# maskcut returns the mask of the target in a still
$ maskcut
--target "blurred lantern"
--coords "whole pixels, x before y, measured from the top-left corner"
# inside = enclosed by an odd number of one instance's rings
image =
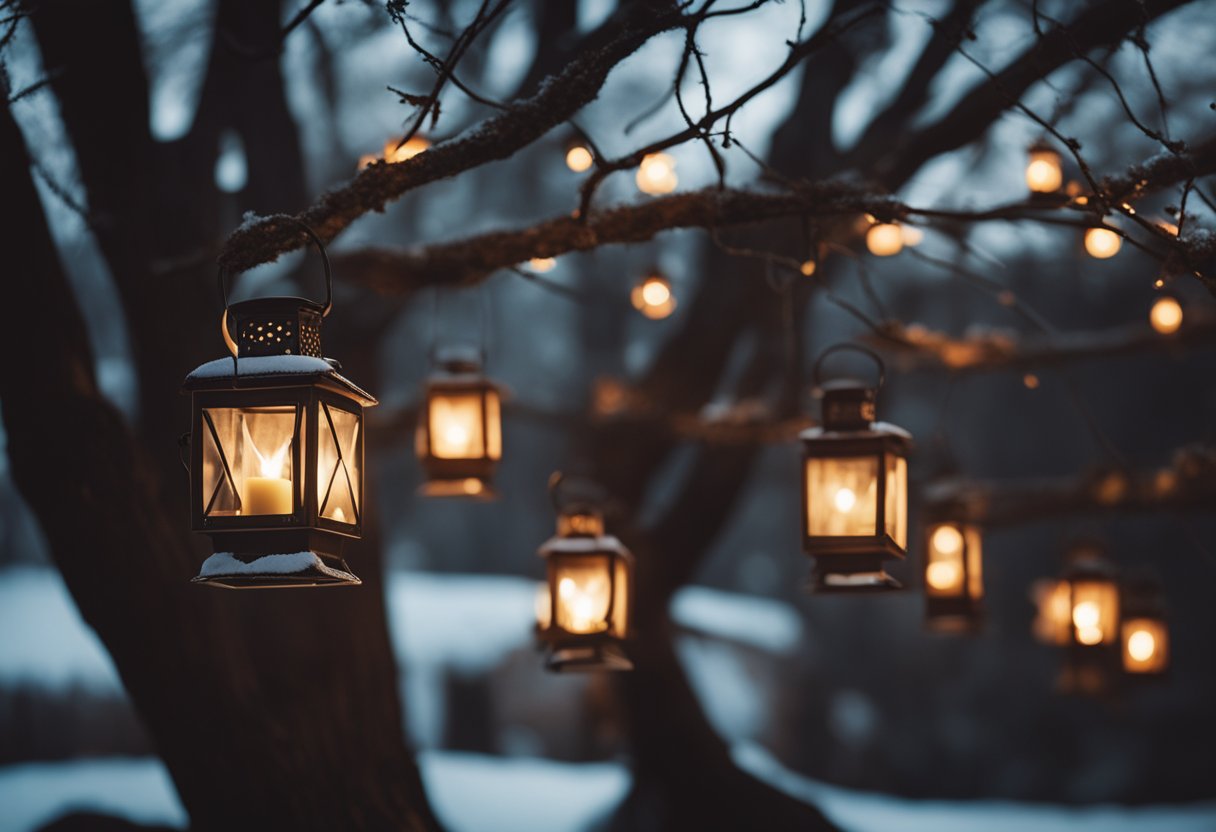
[[[632,590],[633,556],[615,536],[605,534],[602,514],[587,502],[580,501],[558,510],[557,533],[540,547],[538,554],[546,560],[547,576],[546,589],[537,601],[537,634],[547,649],[546,668],[555,671],[580,670],[630,670],[632,666],[623,649],[624,641],[630,637],[629,615]],[[550,486],[555,498],[562,475],[555,473]]]
[[[1101,227],[1086,229],[1084,237],[1084,245],[1088,254],[1097,259],[1107,259],[1117,254],[1121,248],[1122,242],[1121,238],[1115,231]]]
[[[956,522],[940,522],[928,524],[925,536],[925,571],[924,576],[927,625],[934,630],[954,632],[975,629],[982,617],[983,588],[982,575],[982,544],[980,532],[975,526]]]
[[[385,144],[383,157],[386,162],[393,163],[400,163],[416,156],[430,148],[431,144],[430,140],[420,135],[414,135],[402,144],[399,140],[390,140]]]
[[[594,162],[593,152],[584,140],[576,138],[567,143],[565,151],[565,163],[572,172],[581,173],[590,169]]]
[[[426,496],[492,499],[496,497],[491,481],[502,455],[501,389],[483,375],[479,356],[470,352],[450,350],[438,356],[438,369],[427,380],[423,406],[417,420],[416,451],[428,478],[419,491]]]
[[[363,498],[363,409],[377,400],[338,373],[338,362],[321,357],[321,324],[332,306],[330,266],[321,242],[309,228],[299,224],[321,252],[328,286],[324,305],[293,297],[263,298],[227,305],[226,274],[221,270],[220,283],[225,305],[221,328],[233,357],[209,362],[191,372],[182,388],[192,399],[190,463],[192,529],[210,535],[215,553],[204,563],[196,582],[232,588],[360,584],[341,557],[344,539],[361,537]]]
[[[634,307],[649,319],[658,320],[670,316],[677,306],[677,301],[672,290],[671,282],[657,269],[651,271],[644,279],[635,285],[631,292],[631,301]]]
[[[803,519],[804,551],[816,559],[812,582],[816,591],[862,591],[900,588],[898,583],[883,570],[884,560],[905,557],[907,526],[907,455],[912,437],[898,427],[875,421],[877,392],[884,380],[884,367],[879,357],[867,349],[842,343],[823,352],[814,366],[815,387],[822,389],[822,426],[811,428],[799,434],[804,446]],[[849,379],[820,385],[820,371],[824,359],[834,352],[850,348],[869,357],[878,365],[880,373],[877,388]]]
[[[644,156],[638,168],[636,179],[637,187],[644,193],[651,195],[661,195],[673,192],[678,184],[678,177],[675,171],[676,163],[675,159],[668,154],[660,152]]]
[[[1150,323],[1155,331],[1164,335],[1172,335],[1180,329],[1183,321],[1183,309],[1177,298],[1170,295],[1162,295],[1156,299],[1150,310]]]
[[[876,223],[869,228],[866,234],[866,245],[871,254],[882,257],[897,255],[902,249],[905,243],[903,230],[900,225],[893,223]]]
[[[1035,623],[1036,636],[1043,641],[1068,648],[1068,657],[1059,680],[1060,689],[1070,693],[1099,694],[1105,692],[1117,663],[1120,638],[1120,591],[1114,568],[1103,558],[1100,546],[1090,541],[1074,545],[1068,556],[1065,571],[1059,580],[1040,583],[1037,594],[1038,614]]]
[[[1164,600],[1160,587],[1154,579],[1138,578],[1127,581],[1123,587],[1121,636],[1122,652],[1122,665],[1125,672],[1134,676],[1159,676],[1165,674],[1169,665],[1169,642]]]
[[[1032,194],[1053,194],[1061,190],[1063,182],[1062,156],[1048,144],[1040,141],[1031,146],[1028,151],[1028,162],[1025,175],[1027,185]]]

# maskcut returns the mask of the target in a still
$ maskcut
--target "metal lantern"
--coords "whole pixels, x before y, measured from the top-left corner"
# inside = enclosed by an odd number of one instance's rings
[[[1125,582],[1122,594],[1122,618],[1120,632],[1121,656],[1123,671],[1133,677],[1159,677],[1167,672],[1169,665],[1169,632],[1165,614],[1165,603],[1160,587],[1154,579],[1140,578]]]
[[[624,652],[623,644],[630,635],[630,611],[633,575],[633,556],[616,537],[605,534],[602,514],[587,504],[578,504],[559,510],[556,535],[541,546],[537,553],[546,561],[547,575],[546,590],[537,599],[537,633],[547,649],[546,668],[555,671],[582,670],[630,670],[633,665]]]
[[[969,524],[949,521],[928,524],[925,533],[924,587],[926,606],[926,620],[930,629],[949,632],[966,631],[977,627],[983,616],[982,539],[978,528]]]
[[[416,432],[416,450],[427,478],[420,491],[424,496],[493,499],[496,495],[491,482],[502,455],[501,389],[482,374],[479,356],[451,351],[438,357],[438,370],[427,380],[422,410],[418,417]]]
[[[311,229],[301,226],[322,253],[327,287],[325,304],[294,297],[273,297],[228,304],[224,271],[219,276],[225,307],[221,326],[232,356],[203,364],[188,375],[182,388],[192,401],[189,459],[192,529],[209,535],[215,553],[205,561],[195,582],[231,588],[352,585],[361,583],[341,557],[344,540],[361,537],[363,514],[363,408],[377,404],[375,398],[339,373],[338,363],[321,355],[321,323],[331,308],[331,272],[323,246]]]
[[[1028,157],[1025,175],[1027,186],[1033,195],[1041,196],[1059,193],[1063,185],[1063,161],[1060,153],[1047,143],[1039,140],[1028,149]]]
[[[811,586],[817,591],[873,591],[899,588],[900,584],[884,571],[884,560],[905,558],[907,545],[907,457],[911,442],[910,435],[898,427],[875,421],[876,391],[881,387],[885,373],[883,362],[870,350],[844,343],[830,348],[819,357],[814,370],[815,385],[823,390],[822,425],[801,432],[803,447],[803,549],[816,560]],[[873,387],[852,379],[820,384],[820,372],[824,359],[833,352],[849,348],[867,356],[879,366],[879,384]]]
[[[1115,569],[1103,556],[1102,546],[1086,540],[1073,545],[1067,557],[1067,565],[1060,579],[1042,582],[1036,588],[1038,612],[1034,627],[1036,635],[1043,642],[1068,648],[1067,658],[1057,685],[1064,692],[1094,695],[1107,692],[1117,663],[1120,634],[1120,590]]]

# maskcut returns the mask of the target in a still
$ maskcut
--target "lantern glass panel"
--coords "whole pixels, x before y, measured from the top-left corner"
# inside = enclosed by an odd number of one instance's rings
[[[457,393],[446,392],[433,394],[429,406],[429,431],[432,452],[435,457],[445,459],[475,459],[485,457],[483,423],[482,397],[479,391]]]
[[[903,549],[907,549],[907,463],[903,457],[888,453],[885,457],[886,480],[885,487],[885,532]]]
[[[983,565],[981,536],[978,529],[973,527],[966,527],[964,531],[966,542],[967,573],[968,591],[969,596],[976,601],[984,596],[982,571]]]
[[[1144,617],[1127,619],[1122,625],[1123,667],[1128,673],[1161,673],[1166,669],[1168,662],[1168,629],[1161,619]]]
[[[498,391],[492,388],[485,389],[486,456],[493,460],[500,460],[502,456],[502,442],[501,409],[500,397]]]
[[[360,485],[362,481],[360,445],[359,447],[360,419],[358,415],[321,401],[318,422],[318,453],[317,502],[319,516],[339,522],[357,524],[361,514]]]
[[[809,536],[872,536],[876,534],[877,514],[877,491],[879,460],[877,456],[856,457],[809,457],[806,461],[807,532]]]
[[[1034,631],[1037,638],[1044,643],[1059,645],[1065,645],[1070,642],[1072,629],[1071,616],[1070,590],[1068,581],[1044,580],[1036,585],[1036,597],[1038,613],[1034,622]]]
[[[203,512],[207,517],[293,514],[299,495],[293,495],[293,481],[302,485],[303,478],[295,475],[292,449],[300,420],[297,406],[280,406],[204,409],[202,492]]]
[[[573,634],[594,634],[608,631],[613,623],[609,619],[613,598],[613,559],[606,554],[587,556],[559,556],[552,561],[553,572],[551,585],[556,592],[556,623],[559,628]]]
[[[628,596],[629,578],[629,565],[621,558],[614,558],[615,579],[611,629],[613,635],[623,639],[627,636],[628,620],[628,605],[630,601]]]
[[[1088,646],[1111,643],[1117,638],[1119,613],[1118,589],[1113,581],[1080,579],[1071,582],[1071,621],[1076,642]]]

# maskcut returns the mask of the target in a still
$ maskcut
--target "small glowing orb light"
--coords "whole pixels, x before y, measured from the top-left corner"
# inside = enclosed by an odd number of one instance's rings
[[[649,319],[656,320],[666,318],[673,313],[678,304],[670,282],[664,275],[657,271],[652,271],[631,290],[631,301],[634,307]]]
[[[551,257],[538,257],[529,259],[529,266],[534,272],[543,273],[552,270],[556,265],[556,259]]]
[[[399,140],[389,140],[384,146],[384,160],[390,163],[397,163],[405,161],[429,149],[431,142],[423,136],[415,135],[403,144],[399,144]]]
[[[678,177],[675,170],[676,160],[670,155],[662,152],[645,155],[638,168],[636,176],[637,187],[644,193],[651,195],[661,195],[673,192],[678,184]]]
[[[893,223],[876,223],[869,228],[866,234],[866,245],[871,254],[881,257],[893,256],[901,252],[905,243],[904,232],[900,225]]]
[[[425,496],[494,499],[492,480],[503,453],[500,388],[482,374],[480,361],[472,354],[450,350],[439,358],[439,369],[428,378],[425,391],[425,404],[418,418],[416,433],[416,452],[427,477],[419,492]]]
[[[1168,295],[1163,295],[1155,300],[1150,310],[1150,323],[1155,331],[1164,335],[1172,335],[1180,329],[1183,321],[1183,308],[1177,299]]]
[[[1116,255],[1122,247],[1122,239],[1117,233],[1107,228],[1095,227],[1086,230],[1084,237],[1084,245],[1088,254],[1097,259],[1107,259]]]
[[[1050,194],[1058,192],[1063,184],[1062,160],[1060,154],[1048,144],[1037,143],[1028,150],[1028,162],[1025,173],[1026,183],[1032,194]]]
[[[814,260],[809,259],[802,262],[799,269],[802,275],[809,277],[815,274],[817,266]]]
[[[191,396],[191,430],[189,446],[191,529],[211,537],[214,554],[203,563],[195,583],[228,588],[255,588],[354,585],[361,583],[343,560],[344,540],[362,537],[364,410],[377,400],[338,372],[337,365],[321,355],[322,322],[332,307],[329,291],[323,304],[295,297],[268,297],[227,304],[221,325],[231,356],[199,366],[188,375],[182,390]],[[319,239],[304,225],[299,226],[323,254],[327,287],[331,286],[329,264]]]
[[[822,362],[830,353],[846,348],[860,351],[882,366],[877,356],[855,345],[840,344],[824,352],[815,366],[816,386],[823,390],[823,424],[800,433],[803,448],[803,551],[816,559],[811,586],[816,592],[865,591],[899,588],[899,584],[884,571],[884,560],[905,557],[907,529],[907,456],[911,437],[898,427],[874,421],[877,388],[854,380],[841,380],[822,385],[818,383]]]
[[[559,511],[556,535],[541,546],[538,553],[546,562],[547,580],[536,602],[538,639],[546,646],[546,668],[553,671],[628,670],[633,666],[624,651],[625,640],[630,636],[630,601],[632,594],[633,556],[616,537],[605,534],[602,514],[587,505],[577,505]]]
[[[590,169],[594,162],[594,156],[590,148],[583,142],[574,140],[567,145],[565,155],[565,163],[570,170],[576,173],[581,173]]]
[[[975,628],[981,619],[983,595],[981,535],[976,527],[958,522],[930,523],[926,530],[924,579],[926,607],[926,623],[930,629],[945,632],[967,631]]]
[[[1152,578],[1142,577],[1126,582],[1123,592],[1123,618],[1121,627],[1122,659],[1123,670],[1129,675],[1143,677],[1164,675],[1169,668],[1169,632],[1166,620],[1164,598],[1159,584]]]

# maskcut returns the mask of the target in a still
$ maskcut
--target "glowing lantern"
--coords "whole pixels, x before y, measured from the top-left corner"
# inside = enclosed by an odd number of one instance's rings
[[[537,635],[547,648],[546,667],[555,671],[580,670],[628,670],[633,668],[622,647],[630,634],[629,614],[632,591],[633,556],[616,537],[605,534],[602,514],[586,505],[578,505],[559,511],[556,535],[540,547],[539,554],[547,563],[547,584],[537,603]]]
[[[883,380],[881,359],[870,351],[847,343],[828,348],[815,363],[815,385],[823,390],[822,426],[810,428],[799,435],[804,447],[803,496],[803,529],[804,551],[816,559],[812,582],[816,591],[862,591],[900,588],[898,583],[883,570],[884,560],[905,557],[907,529],[907,457],[912,437],[899,427],[875,421],[877,388],[850,379],[822,385],[818,382],[822,363],[829,354],[842,349],[853,349],[870,357],[880,368],[879,388]]]
[[[677,306],[677,301],[672,289],[671,283],[663,274],[653,269],[644,279],[634,286],[631,292],[631,301],[634,307],[649,319],[656,320],[670,316]]]
[[[1161,295],[1153,304],[1150,310],[1150,323],[1155,331],[1164,335],[1172,335],[1180,329],[1183,321],[1183,308],[1177,299],[1170,295]]]
[[[324,305],[293,297],[262,298],[228,305],[224,272],[220,276],[226,306],[221,328],[233,357],[206,363],[189,374],[182,388],[192,399],[190,465],[192,529],[210,536],[215,552],[203,565],[195,582],[231,588],[360,584],[341,557],[344,540],[361,537],[363,509],[363,408],[377,404],[374,398],[338,372],[338,363],[321,356],[321,323],[330,310],[330,266],[320,241],[307,227],[301,226],[323,254],[328,294]]]
[[[1127,582],[1124,587],[1121,631],[1122,665],[1125,672],[1134,676],[1161,676],[1169,669],[1169,633],[1165,615],[1164,602],[1160,588],[1155,582],[1146,578]]]
[[[581,173],[590,169],[594,162],[594,154],[586,143],[578,139],[573,139],[567,144],[565,154],[565,161],[568,168],[575,173]]]
[[[427,380],[423,407],[418,417],[416,433],[416,451],[428,478],[421,488],[422,495],[441,497],[469,497],[492,499],[496,496],[491,481],[502,455],[501,389],[482,374],[480,362],[475,356],[452,353],[439,359],[439,370]]]
[[[1094,227],[1086,230],[1084,237],[1084,244],[1088,254],[1097,259],[1109,259],[1118,253],[1122,244],[1121,238],[1115,231],[1102,227]]]
[[[904,232],[900,225],[893,223],[876,223],[869,228],[866,234],[866,245],[871,254],[882,257],[892,256],[901,252],[905,242]]]
[[[676,163],[675,159],[668,154],[660,152],[644,156],[639,166],[636,176],[637,187],[644,193],[651,195],[661,195],[673,192],[678,184],[678,177],[675,171]]]
[[[1043,195],[1059,192],[1063,184],[1062,157],[1056,150],[1046,143],[1039,142],[1031,146],[1028,152],[1028,162],[1025,175],[1027,185],[1032,194]]]
[[[1112,569],[1101,556],[1100,550],[1094,543],[1076,545],[1069,556],[1069,566],[1059,581],[1042,583],[1038,592],[1038,617],[1034,629],[1041,640],[1058,645],[1072,645],[1082,649],[1113,645],[1119,635],[1119,589]]]
[[[431,142],[426,138],[420,135],[415,135],[402,144],[397,140],[389,140],[384,146],[384,161],[391,163],[400,163],[416,156],[430,148]]]
[[[943,631],[960,631],[974,628],[981,618],[983,596],[981,535],[976,527],[956,522],[930,523],[926,529],[924,585],[927,623],[931,629]]]

